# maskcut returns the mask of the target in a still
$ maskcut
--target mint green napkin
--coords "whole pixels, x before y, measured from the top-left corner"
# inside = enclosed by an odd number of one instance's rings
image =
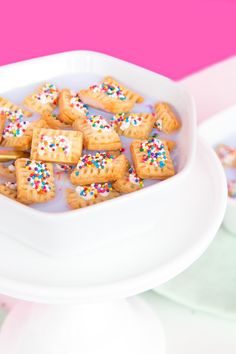
[[[158,293],[176,302],[189,307],[193,309],[202,311],[230,319],[236,319],[236,236],[229,233],[222,227],[218,232],[215,239],[205,253],[188,269],[172,280],[154,290]]]

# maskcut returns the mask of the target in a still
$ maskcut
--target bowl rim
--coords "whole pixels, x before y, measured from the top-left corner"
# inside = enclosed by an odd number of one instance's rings
[[[197,128],[196,108],[195,101],[191,93],[187,90],[183,84],[175,81],[165,76],[119,58],[99,52],[87,50],[73,50],[71,51],[65,51],[54,54],[37,57],[32,59],[24,60],[14,63],[7,64],[0,67],[0,76],[3,71],[29,63],[36,63],[44,59],[55,58],[63,56],[85,55],[90,56],[94,56],[106,59],[111,59],[119,63],[123,63],[128,64],[131,68],[135,68],[147,73],[149,75],[153,75],[167,81],[178,88],[189,100],[190,115],[192,119],[192,123],[189,128],[192,141],[186,160],[185,164],[182,170],[172,177],[168,179],[152,185],[140,190],[127,195],[123,195],[118,198],[112,199],[98,205],[93,205],[88,208],[57,212],[41,211],[15,201],[8,198],[3,195],[0,195],[0,200],[5,198],[5,202],[10,206],[23,211],[29,215],[38,217],[43,216],[48,219],[52,219],[53,220],[59,217],[69,218],[75,215],[82,215],[91,211],[91,212],[98,207],[101,208],[108,203],[112,204],[122,202],[127,198],[136,198],[137,193],[147,193],[156,189],[165,188],[173,183],[173,179],[177,183],[189,172],[192,167],[195,158],[196,152]]]

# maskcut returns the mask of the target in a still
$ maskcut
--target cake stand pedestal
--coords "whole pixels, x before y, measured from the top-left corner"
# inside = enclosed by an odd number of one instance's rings
[[[85,255],[68,259],[57,259],[46,256],[17,242],[9,237],[0,234],[0,293],[22,300],[13,307],[3,325],[0,337],[0,353],[5,354],[143,354],[151,353],[165,354],[165,338],[160,322],[143,300],[133,296],[164,283],[181,272],[195,261],[205,250],[213,239],[222,221],[226,207],[227,190],[224,172],[213,151],[199,138],[196,160],[191,172],[182,189],[176,190],[171,203],[163,206],[168,212],[150,232],[110,244]]]
[[[131,354],[156,353],[160,354],[164,353],[165,343],[163,331],[160,323],[143,300],[136,297],[129,300],[118,300],[118,301],[76,306],[57,306],[22,303],[17,304],[8,317],[1,333],[0,352],[8,354],[77,354],[81,353],[86,354],[106,354],[110,353],[117,354]]]

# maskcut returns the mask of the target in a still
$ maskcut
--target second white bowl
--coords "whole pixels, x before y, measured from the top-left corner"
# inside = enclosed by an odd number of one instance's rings
[[[236,105],[219,113],[206,121],[199,126],[199,131],[201,136],[213,147],[217,146],[219,144],[233,144],[236,148]],[[232,233],[236,234],[236,199],[228,197],[226,212],[224,217],[223,224],[228,231]]]

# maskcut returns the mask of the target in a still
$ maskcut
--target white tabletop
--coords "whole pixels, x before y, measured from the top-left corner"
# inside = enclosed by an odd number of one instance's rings
[[[159,316],[162,321],[167,338],[167,354],[208,354],[212,353],[217,354],[235,354],[236,350],[236,323],[228,321],[198,312],[193,311],[163,298],[151,292],[142,295],[142,296]],[[230,59],[186,78],[181,82],[192,92],[197,104],[199,122],[236,103],[236,57]],[[15,301],[4,296],[0,298],[0,303],[7,303],[10,308]]]

